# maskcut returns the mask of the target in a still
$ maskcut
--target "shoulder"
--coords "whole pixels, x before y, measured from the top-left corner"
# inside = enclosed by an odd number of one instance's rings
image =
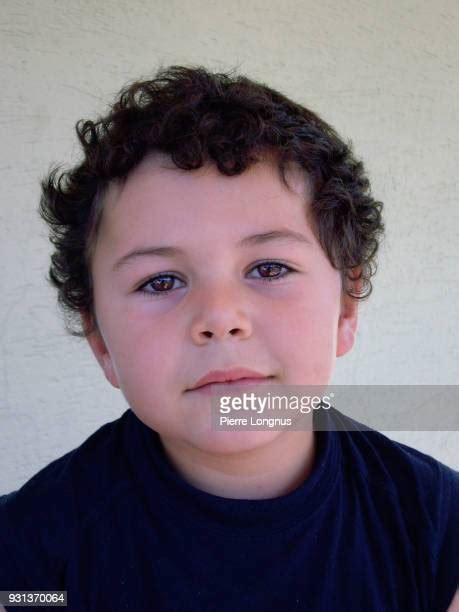
[[[61,569],[72,547],[76,542],[78,530],[103,515],[106,510],[112,507],[112,500],[120,498],[120,489],[127,486],[122,448],[123,434],[129,410],[118,419],[105,424],[85,440],[81,445],[48,464],[18,489],[0,497],[0,575],[2,584],[9,576],[8,587],[25,589],[24,582],[16,583],[13,576],[27,575],[32,577],[26,584],[31,588],[37,588],[37,582],[44,585],[50,576],[55,576]],[[7,558],[9,567],[4,566]]]
[[[430,581],[435,603],[439,602],[434,609],[446,610],[456,590],[459,579],[459,472],[428,455],[405,444],[393,440],[380,432],[368,428],[360,430],[340,431],[339,435],[343,452],[344,471],[349,481],[356,483],[359,491],[363,490],[371,498],[377,512],[392,517],[399,516],[398,527],[404,530],[412,545],[423,576]]]
[[[346,432],[342,446],[346,457],[351,457],[354,465],[358,465],[360,474],[369,484],[382,487],[400,500],[422,503],[422,507],[429,510],[432,515],[440,516],[447,508],[458,509],[459,497],[459,472],[427,454],[405,444],[396,441],[378,431],[369,429],[367,430]]]
[[[40,470],[17,490],[0,497],[0,508],[14,508],[16,512],[29,501],[41,499],[42,505],[46,502],[51,510],[61,503],[74,503],[74,511],[81,521],[84,517],[86,512],[91,511],[108,497],[115,488],[126,483],[126,478],[121,477],[126,465],[123,460],[124,431],[129,418],[129,409],[119,418],[103,425],[93,433],[79,446],[51,462]]]
[[[397,496],[405,496],[408,490],[431,502],[435,507],[443,503],[458,503],[459,472],[427,454],[405,444],[396,441],[384,434],[368,427],[342,414],[335,410],[332,419],[338,422],[340,439],[344,463],[368,482],[383,487]],[[437,497],[441,493],[441,500]]]
[[[440,537],[447,524],[447,517],[459,512],[459,472],[441,462],[433,457],[405,444],[396,441],[384,434],[370,428],[357,429],[358,423],[345,417],[351,424],[348,430],[339,432],[345,469],[372,488],[381,490],[399,504],[405,512],[411,513],[413,519],[420,523],[424,529],[434,531]]]

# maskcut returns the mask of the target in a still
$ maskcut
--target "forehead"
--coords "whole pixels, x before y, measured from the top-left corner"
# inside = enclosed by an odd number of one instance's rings
[[[111,182],[104,197],[100,234],[110,235],[111,241],[127,241],[129,237],[146,239],[153,234],[157,237],[206,234],[206,232],[224,226],[227,234],[233,232],[235,238],[249,226],[265,227],[290,221],[290,225],[305,224],[308,207],[312,194],[311,184],[306,174],[298,167],[291,165],[286,167],[287,186],[282,182],[277,164],[273,158],[266,155],[239,175],[227,176],[220,173],[215,165],[207,164],[196,170],[182,170],[175,165],[169,156],[156,152],[146,157],[128,176],[125,182]]]

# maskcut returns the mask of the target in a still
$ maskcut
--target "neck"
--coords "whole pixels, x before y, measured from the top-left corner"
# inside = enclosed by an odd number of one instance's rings
[[[208,453],[177,440],[161,436],[162,445],[169,461],[180,475],[191,485],[210,494],[228,498],[243,499],[267,499],[285,495],[296,489],[308,478],[313,466],[315,454],[315,436],[313,431],[283,431],[273,440],[252,450],[229,454],[217,454]]]

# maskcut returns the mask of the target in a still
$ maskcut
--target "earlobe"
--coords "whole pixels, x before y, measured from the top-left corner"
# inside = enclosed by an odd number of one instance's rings
[[[96,322],[91,332],[86,335],[86,339],[95,357],[102,369],[108,381],[116,388],[120,388],[112,359],[98,326]],[[91,317],[86,314],[81,314],[83,327],[86,332],[91,329],[90,325],[92,321]]]
[[[336,356],[339,357],[349,352],[352,348],[354,344],[357,327],[357,303],[352,315],[348,314],[341,314],[338,326],[338,332]]]
[[[354,345],[358,321],[358,300],[349,296],[348,294],[343,292],[341,298],[341,310],[338,325],[337,345],[336,356],[339,357],[349,352]],[[357,290],[360,290],[360,281],[354,281]]]

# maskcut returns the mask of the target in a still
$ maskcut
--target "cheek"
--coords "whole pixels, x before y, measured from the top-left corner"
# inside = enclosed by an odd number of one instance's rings
[[[270,313],[270,324],[265,326],[270,328],[274,337],[278,338],[282,343],[294,348],[300,341],[308,344],[314,344],[319,338],[323,341],[336,334],[339,311],[335,303],[320,296],[299,294],[287,302],[279,303]]]
[[[112,319],[108,333],[110,340],[110,351],[121,388],[125,394],[138,396],[146,393],[153,395],[170,378],[174,365],[178,360],[177,348],[178,342],[177,333],[172,333],[167,325],[154,322],[151,317],[133,316],[128,313],[122,318],[117,317]]]
[[[269,337],[273,354],[277,356],[282,364],[285,381],[291,384],[325,384],[329,382],[335,361],[339,307],[329,293],[314,293],[309,291],[297,294],[296,299],[290,300],[281,305],[273,311]]]

